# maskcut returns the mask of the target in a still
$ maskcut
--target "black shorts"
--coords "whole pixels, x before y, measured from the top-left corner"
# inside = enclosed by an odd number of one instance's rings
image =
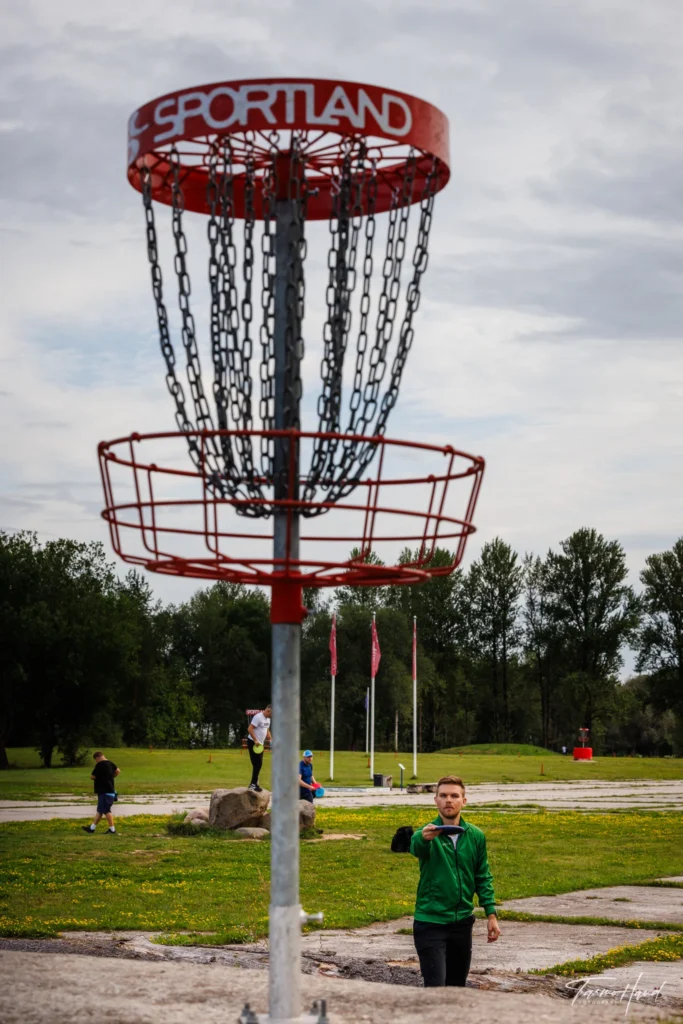
[[[97,795],[98,799],[97,806],[97,813],[105,815],[111,813],[112,806],[115,801],[115,797],[111,794],[105,794],[101,793]]]

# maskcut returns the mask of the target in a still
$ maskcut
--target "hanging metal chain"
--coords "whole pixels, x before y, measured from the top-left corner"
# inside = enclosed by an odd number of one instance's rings
[[[377,200],[381,175],[377,160],[368,157],[366,140],[355,138],[344,143],[332,192],[326,321],[323,329],[322,390],[317,403],[320,432],[334,436],[314,441],[310,471],[303,474],[305,499],[313,502],[319,489],[329,504],[352,492],[377,451],[375,442],[358,443],[357,437],[382,435],[397,397],[414,334],[413,320],[420,303],[422,276],[428,263],[428,243],[440,170],[439,160],[411,151],[390,205],[373,343],[369,343]],[[257,214],[265,221],[262,238],[259,415],[264,433],[276,426],[275,354],[277,259],[287,261],[283,315],[284,381],[277,422],[300,430],[301,372],[305,287],[307,179],[306,133],[292,132],[289,150],[284,154],[277,131],[267,137],[268,149],[257,165],[254,135],[246,131],[239,151],[244,207],[244,228],[240,302],[235,231],[235,152],[232,138],[215,139],[208,154],[207,194],[209,258],[210,322],[217,424],[222,431],[252,429],[252,401],[254,230]],[[159,262],[151,172],[146,166],[140,172],[153,293],[168,390],[174,399],[176,424],[183,433],[213,430],[212,415],[203,390],[187,260],[188,247],[183,225],[184,202],[180,156],[174,146],[169,151],[166,183],[170,186],[175,267],[188,378],[197,425],[190,418],[185,393],[178,379]],[[275,445],[272,438],[260,437],[260,473],[255,470],[251,437],[224,434],[220,439],[187,437],[191,459],[217,494],[239,498],[239,513],[251,516],[271,515],[274,508],[263,499],[273,486],[282,490],[283,481],[275,482]],[[381,396],[396,325],[411,206],[417,177],[423,182],[416,245],[388,386]],[[342,423],[343,372],[352,324],[351,302],[357,283],[358,242],[363,231],[362,278],[354,369],[346,428]],[[286,233],[286,250],[276,253],[277,222]],[[325,510],[319,507],[303,514],[316,516]],[[341,442],[339,431],[355,436]],[[287,167],[287,181],[277,181]]]
[[[273,430],[275,425],[275,345],[274,334],[276,257],[275,242],[276,225],[275,206],[277,191],[277,162],[279,139],[277,132],[272,132],[269,137],[269,162],[262,177],[262,214],[264,223],[261,241],[262,258],[261,291],[262,321],[260,332],[261,355],[260,372],[261,393],[260,398],[260,417],[263,431]],[[272,480],[274,471],[274,447],[272,438],[261,436],[261,474],[267,480]]]
[[[167,311],[163,296],[163,278],[159,262],[158,242],[152,197],[152,175],[148,167],[143,167],[140,172],[143,206],[145,214],[147,250],[151,273],[152,290],[156,308],[160,345],[166,366],[166,382],[176,408],[175,419],[180,432],[188,434],[195,430],[195,426],[189,418],[183,388],[176,374],[176,355],[171,338]],[[203,463],[200,446],[195,437],[188,436],[188,449],[193,463],[198,470],[205,473],[206,467]],[[224,493],[219,467],[214,465],[211,483],[219,492]]]
[[[214,364],[214,392],[220,429],[226,430],[231,424],[239,429],[250,429],[252,382],[250,368],[252,349],[250,334],[251,310],[251,277],[253,266],[253,250],[246,243],[243,264],[245,298],[240,307],[236,279],[237,254],[234,239],[234,184],[232,144],[228,138],[214,143],[208,164],[207,203],[209,210],[208,235],[210,252],[209,265],[209,281],[211,296],[210,326]],[[247,493],[253,498],[262,498],[262,491],[254,479],[252,439],[238,434],[232,438],[222,435],[220,439],[225,465],[225,470],[231,481],[231,493],[243,500]],[[245,165],[245,234],[253,233],[254,219],[253,203],[254,175],[253,142],[248,138]],[[240,504],[237,509],[239,513],[252,516],[262,514],[260,505]],[[240,331],[240,308],[242,312],[243,338]]]
[[[290,168],[288,195],[290,210],[290,220],[288,232],[288,272],[286,292],[286,305],[287,317],[285,347],[286,355],[284,413],[284,424],[289,427],[300,430],[300,402],[302,395],[301,364],[304,353],[304,343],[302,328],[305,309],[305,291],[304,268],[306,253],[306,242],[304,232],[307,208],[307,195],[305,187],[305,164],[301,133],[294,132],[291,139]]]
[[[200,359],[196,339],[195,323],[190,304],[191,286],[186,258],[188,250],[187,242],[182,223],[182,217],[184,210],[184,198],[180,180],[181,163],[177,149],[174,145],[169,152],[169,162],[172,172],[172,228],[175,245],[174,266],[178,284],[178,297],[182,323],[182,339],[186,354],[186,369],[194,406],[197,429],[211,431],[215,428],[203,388]],[[212,476],[221,477],[223,472],[220,448],[214,437],[209,437],[203,449],[206,462],[210,468]]]
[[[330,236],[330,248],[328,254],[328,282],[326,297],[328,313],[323,332],[324,351],[321,366],[322,390],[318,400],[319,432],[338,433],[340,426],[344,361],[351,327],[351,299],[356,283],[357,245],[362,219],[364,168],[367,151],[365,140],[346,139],[339,174],[332,186],[333,208],[329,226]],[[311,465],[307,478],[306,497],[312,501],[317,485],[334,479],[337,440],[316,438],[314,442]]]
[[[375,433],[383,433],[390,412],[397,400],[403,372],[414,337],[413,318],[419,306],[421,295],[421,281],[428,264],[428,245],[438,178],[438,161],[433,158],[424,186],[420,203],[420,217],[416,245],[412,259],[413,275],[407,290],[405,311],[400,330],[399,342],[392,366],[390,383],[383,399]]]
[[[368,215],[366,223],[366,247],[363,271],[363,290],[361,296],[361,319],[357,345],[356,368],[347,433],[376,436],[384,432],[389,414],[396,402],[403,372],[414,334],[412,323],[415,312],[419,306],[421,278],[427,263],[428,242],[435,193],[438,180],[438,162],[433,159],[423,187],[418,235],[413,261],[413,274],[409,285],[396,353],[393,360],[390,383],[380,403],[379,393],[386,370],[388,351],[393,334],[405,255],[410,209],[412,202],[417,166],[416,154],[411,150],[406,166],[402,187],[394,193],[389,215],[385,256],[382,269],[383,281],[379,301],[374,345],[371,349],[367,382],[362,384],[367,344],[367,323],[370,305],[370,283],[373,267],[374,215],[374,198],[368,200]],[[333,503],[352,491],[374,456],[377,445],[346,440],[343,446],[342,457],[337,465],[332,465],[328,456],[326,479],[317,479],[327,490],[326,501]],[[376,197],[376,170],[370,180],[370,193]],[[332,441],[328,447],[333,456],[338,443]]]

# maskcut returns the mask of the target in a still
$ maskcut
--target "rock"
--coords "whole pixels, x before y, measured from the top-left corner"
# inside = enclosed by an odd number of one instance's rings
[[[186,818],[183,823],[191,826],[198,829],[209,829],[209,822],[202,818]]]
[[[222,829],[235,829],[241,826],[257,826],[267,809],[270,799],[270,794],[266,789],[259,792],[243,787],[239,787],[231,790],[221,789],[216,790],[212,793],[209,814],[209,823],[211,827]]]
[[[234,830],[235,834],[247,838],[262,840],[270,836],[268,829],[257,827],[240,827]]]
[[[209,811],[204,808],[195,808],[187,812],[184,822],[188,823],[192,820],[204,820],[208,825],[209,819]]]
[[[308,801],[304,800],[299,800],[299,813],[300,829],[312,828],[315,823],[316,810],[314,805]]]
[[[263,815],[258,823],[258,828],[267,829],[270,833],[271,827],[271,815],[270,810]]]

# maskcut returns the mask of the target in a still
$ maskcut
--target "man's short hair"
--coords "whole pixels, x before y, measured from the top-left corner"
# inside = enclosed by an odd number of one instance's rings
[[[96,759],[104,757],[104,755],[102,751],[97,751],[93,753],[93,757],[96,761]]]
[[[436,790],[437,795],[441,785],[447,784],[459,786],[462,790],[464,796],[465,792],[465,784],[461,777],[452,775],[448,775],[440,778],[437,783]]]

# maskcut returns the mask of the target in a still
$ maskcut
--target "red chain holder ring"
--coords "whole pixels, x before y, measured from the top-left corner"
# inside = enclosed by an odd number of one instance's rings
[[[265,586],[287,582],[309,587],[371,586],[419,583],[430,577],[449,574],[461,562],[467,538],[475,530],[472,521],[484,469],[484,459],[443,446],[374,437],[361,438],[378,448],[373,474],[361,482],[351,496],[333,504],[305,501],[295,496],[303,481],[297,478],[297,457],[320,435],[298,431],[268,432],[274,438],[284,438],[288,448],[287,498],[267,498],[275,517],[319,512],[327,514],[306,519],[298,555],[292,548],[289,529],[285,557],[277,559],[268,551],[273,539],[269,520],[237,516],[241,498],[218,496],[211,488],[209,466],[204,464],[208,443],[222,434],[243,435],[244,431],[196,432],[202,466],[188,468],[185,433],[136,434],[98,445],[106,505],[102,514],[109,526],[112,546],[124,561],[158,573]],[[430,565],[437,547],[454,552],[447,565]],[[331,439],[344,442],[346,434]]]
[[[436,171],[436,192],[445,186],[449,177],[448,159],[449,137],[447,117],[432,104],[404,93],[365,84],[308,79],[286,78],[223,82],[175,92],[146,103],[130,117],[128,129],[128,180],[141,191],[141,172],[147,168],[152,174],[152,198],[169,205],[173,203],[171,149],[179,153],[185,209],[208,214],[207,188],[211,155],[217,138],[230,140],[232,160],[243,169],[236,169],[233,182],[234,216],[247,216],[245,165],[253,160],[257,177],[252,203],[257,217],[262,217],[264,179],[269,176],[274,149],[280,155],[283,171],[279,176],[282,191],[289,178],[289,135],[296,133],[307,168],[307,220],[329,218],[333,208],[334,177],[348,149],[349,140],[364,139],[363,167],[375,166],[379,183],[374,208],[376,213],[389,210],[403,184],[411,150],[416,154],[415,178],[418,188]]]

